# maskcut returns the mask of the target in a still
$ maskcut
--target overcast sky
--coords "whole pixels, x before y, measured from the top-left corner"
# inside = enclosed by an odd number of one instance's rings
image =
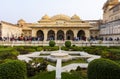
[[[37,22],[43,15],[48,14],[50,17],[58,14],[64,14],[70,16],[75,15],[73,14],[77,14],[81,19],[86,20],[98,19],[102,19],[102,10],[103,4],[108,0],[0,0],[0,20],[1,20],[13,23],[18,23],[16,22],[20,19],[24,19],[27,22]]]

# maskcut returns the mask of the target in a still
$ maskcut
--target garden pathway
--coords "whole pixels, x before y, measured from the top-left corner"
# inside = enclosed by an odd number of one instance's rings
[[[62,51],[63,50],[60,51],[52,51],[55,52],[62,52],[61,51],[63,52],[74,54],[80,54],[80,56],[77,56],[75,57],[80,57],[81,56],[82,57],[88,57],[87,61],[88,63],[77,63],[70,64],[61,68],[61,72],[66,72],[67,71],[74,70],[78,67],[76,66],[80,66],[82,68],[87,68],[88,66],[89,61],[90,62],[95,59],[98,59],[102,57],[96,55],[92,55],[85,52],[80,52],[76,51],[78,52],[72,51]],[[47,56],[39,56],[41,52],[42,53],[47,53],[45,54],[51,53],[51,51],[46,51],[48,52],[44,51],[46,52],[42,51],[40,52],[36,52],[29,54],[23,55],[19,55],[18,58],[19,60],[23,60],[27,62],[28,62],[33,59],[29,58],[32,57],[42,57],[43,58]],[[52,66],[53,65],[48,65],[47,70],[50,71],[56,70],[56,67]],[[60,61],[60,60],[59,59],[59,61]],[[57,65],[56,64],[56,66],[57,66]]]
[[[62,60],[58,58],[57,60],[56,67],[56,79],[61,79],[61,72],[62,68],[61,70],[62,63]]]

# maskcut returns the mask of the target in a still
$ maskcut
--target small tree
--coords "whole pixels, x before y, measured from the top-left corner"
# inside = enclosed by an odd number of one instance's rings
[[[89,63],[88,68],[88,73],[87,71],[88,75],[88,79],[120,79],[120,68],[119,64],[118,64],[113,61],[106,59],[95,59],[97,60],[93,60],[93,61]]]
[[[54,47],[56,43],[54,42],[56,41],[51,40],[49,43],[50,48],[51,47]]]
[[[70,46],[71,48],[71,41],[66,41],[65,44],[65,46],[69,48]]]

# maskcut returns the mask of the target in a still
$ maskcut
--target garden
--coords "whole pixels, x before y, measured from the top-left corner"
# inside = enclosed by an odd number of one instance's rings
[[[12,47],[8,46],[0,46],[0,79],[49,79],[55,79],[55,71],[47,71],[47,66],[50,64],[54,66],[56,65],[55,62],[51,62],[45,59],[39,58],[33,58],[33,60],[28,63],[28,62],[18,60],[17,57],[19,55],[24,55],[29,54],[34,52],[47,51],[54,51],[59,50],[59,46],[56,46],[55,42],[54,41],[50,41],[49,44],[49,46],[16,46]],[[62,72],[62,79],[119,79],[120,77],[120,46],[108,46],[110,47],[104,46],[94,46],[86,47],[82,46],[82,47],[74,45],[72,45],[70,41],[66,41],[64,45],[64,46],[61,47],[61,50],[70,51],[82,51],[86,52],[90,54],[97,55],[101,56],[101,59],[96,59],[89,63],[88,67],[87,69],[83,69],[79,67],[76,68],[76,70],[72,70],[69,72]],[[87,62],[81,59],[75,59],[77,60],[72,60],[63,63],[63,66],[68,65],[72,63],[83,63]],[[43,56],[45,55],[47,54],[43,54]],[[40,63],[42,64],[39,64]]]

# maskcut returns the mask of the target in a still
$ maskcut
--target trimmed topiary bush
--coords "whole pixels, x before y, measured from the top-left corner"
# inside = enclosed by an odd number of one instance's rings
[[[69,48],[70,46],[71,48],[71,41],[66,41],[65,44],[65,46]]]
[[[26,67],[25,63],[21,62],[23,61],[15,60],[10,60],[4,63],[0,64],[0,79],[26,79],[26,74],[27,70],[26,72]]]
[[[87,73],[88,75],[88,79],[120,79],[120,68],[119,64],[118,64],[113,61],[106,59],[95,59],[97,60],[93,60],[93,61],[89,63],[88,68],[88,72]]]
[[[49,43],[50,48],[51,47],[54,47],[56,43],[54,42],[56,41],[51,40]]]

